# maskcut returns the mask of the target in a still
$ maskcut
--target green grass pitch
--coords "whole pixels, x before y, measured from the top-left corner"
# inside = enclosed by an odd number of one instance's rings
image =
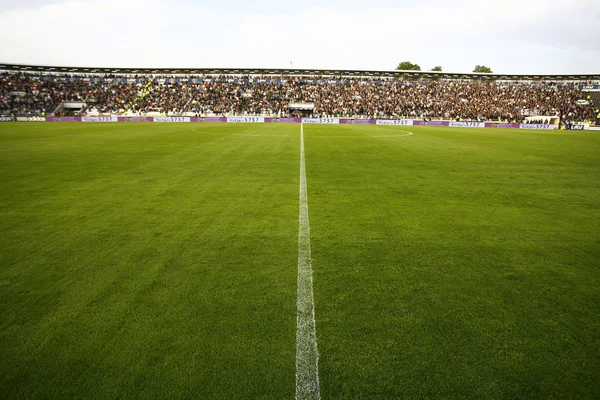
[[[295,124],[65,124],[7,123],[0,125],[0,398],[97,398],[292,399],[295,392],[296,311],[300,126]],[[323,399],[594,399],[600,391],[600,137],[597,133],[413,127],[304,125],[321,395]]]

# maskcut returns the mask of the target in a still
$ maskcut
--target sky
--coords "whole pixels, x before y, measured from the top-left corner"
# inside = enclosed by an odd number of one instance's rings
[[[285,2],[275,0],[229,1],[153,0],[0,0],[0,62],[59,66],[205,68],[210,67],[275,68],[392,70],[402,61],[418,63],[424,71],[439,65],[447,72],[471,72],[477,64],[489,66],[495,73],[551,74],[600,73],[600,0],[451,0],[317,1]]]

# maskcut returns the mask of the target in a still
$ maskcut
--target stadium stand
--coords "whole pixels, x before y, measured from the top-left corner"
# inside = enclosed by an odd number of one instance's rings
[[[257,115],[282,117],[291,116],[290,103],[314,104],[304,115],[318,117],[453,119],[458,120],[522,122],[528,118],[559,117],[561,121],[582,122],[595,122],[600,102],[600,91],[582,92],[579,82],[594,86],[600,84],[600,76],[566,77],[526,76],[482,76],[478,74],[457,75],[424,73],[414,74],[388,72],[326,71],[272,71],[267,70],[231,71],[148,70],[144,71],[125,69],[98,70],[55,67],[33,67],[0,65],[0,114],[52,113],[56,110],[67,114],[69,109],[58,107],[65,102],[85,103],[85,107],[76,111],[83,114],[158,115],[210,116],[215,115]]]

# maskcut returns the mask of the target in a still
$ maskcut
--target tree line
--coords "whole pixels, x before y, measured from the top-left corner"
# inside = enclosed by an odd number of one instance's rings
[[[404,70],[421,71],[421,67],[417,64],[413,64],[412,62],[408,61],[404,61],[399,63],[395,70]],[[480,73],[493,73],[490,67],[483,65],[476,65],[473,70],[473,72]],[[428,71],[437,71],[441,72],[443,67],[438,65],[433,67]]]

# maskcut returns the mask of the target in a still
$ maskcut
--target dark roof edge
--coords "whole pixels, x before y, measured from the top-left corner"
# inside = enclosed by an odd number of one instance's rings
[[[471,78],[479,78],[495,80],[499,79],[564,80],[600,80],[600,73],[548,74],[477,73],[470,72],[466,73],[427,71],[385,70],[381,71],[365,70],[322,69],[306,68],[169,68],[154,68],[142,67],[138,68],[67,66],[48,66],[6,63],[0,63],[0,70],[11,71],[58,73],[136,74],[178,75],[207,74],[215,74],[284,75],[303,75],[382,76],[390,77],[397,76],[406,76],[430,78],[439,77],[448,79]]]

